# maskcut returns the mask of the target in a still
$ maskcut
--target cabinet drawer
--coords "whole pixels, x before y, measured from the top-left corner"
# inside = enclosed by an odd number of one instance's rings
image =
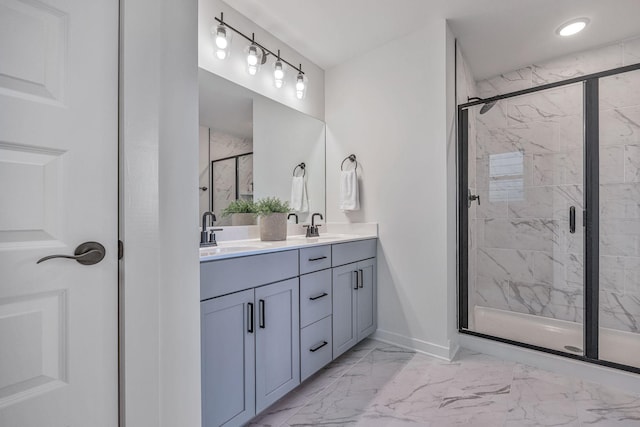
[[[331,268],[331,248],[330,244],[325,246],[319,246],[301,249],[300,252],[300,274],[304,274],[324,269]]]
[[[325,317],[332,313],[332,288],[331,283],[332,281],[331,270],[325,270],[305,275],[300,277],[300,322],[302,328]]]
[[[332,361],[332,322],[331,315],[306,327],[301,330],[300,343],[301,359],[301,382],[307,378],[327,364]]]
[[[339,266],[366,259],[376,257],[377,239],[370,239],[368,240],[363,240],[332,245],[332,266]]]
[[[292,278],[298,276],[298,250],[279,252],[200,263],[201,301],[206,299]]]

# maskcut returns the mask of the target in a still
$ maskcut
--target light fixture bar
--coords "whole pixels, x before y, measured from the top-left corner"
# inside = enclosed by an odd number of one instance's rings
[[[237,29],[233,27],[223,20],[223,14],[222,12],[220,18],[216,17],[215,18],[216,21],[228,28],[237,34],[238,34],[250,42],[253,43],[274,57],[278,57],[280,61],[285,63],[300,73],[305,74],[300,67],[298,67],[287,61],[283,58],[276,54],[272,51],[253,39],[249,37]]]

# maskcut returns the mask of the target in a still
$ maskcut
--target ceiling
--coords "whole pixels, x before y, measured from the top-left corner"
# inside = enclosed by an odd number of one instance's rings
[[[428,20],[442,18],[447,19],[462,48],[476,79],[483,79],[533,63],[606,44],[640,34],[640,0],[373,0],[272,0],[266,1],[244,0],[226,0],[225,2],[298,51],[324,69],[329,69],[353,57],[420,28]],[[561,38],[555,34],[556,27],[576,17],[588,17],[592,22],[583,32],[572,38]]]
[[[199,122],[200,126],[212,128],[222,132],[242,138],[253,138],[253,96],[251,91],[221,77],[199,68],[198,74],[199,88]]]

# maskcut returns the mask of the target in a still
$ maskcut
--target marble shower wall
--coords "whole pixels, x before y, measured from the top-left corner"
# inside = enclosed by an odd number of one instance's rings
[[[479,114],[480,107],[474,107],[476,132],[474,157],[469,151],[469,160],[475,158],[475,183],[482,203],[475,211],[474,235],[476,248],[473,261],[475,276],[473,304],[577,322],[583,321],[583,235],[582,220],[583,182],[582,85],[577,84],[499,101],[487,114]],[[601,260],[601,326],[640,333],[640,71],[601,80],[600,97]],[[484,98],[604,70],[640,62],[640,37],[613,45],[533,65],[475,83],[479,96]],[[569,233],[568,215],[570,205],[576,207],[576,233]]]
[[[227,207],[231,201],[236,200],[236,164],[234,158],[213,163],[212,173],[213,177],[213,209],[218,219],[215,225],[226,226],[231,226],[231,217],[222,217],[221,211]],[[210,136],[210,157],[212,161],[229,157],[253,152],[253,138],[244,138],[211,129]],[[252,199],[253,189],[253,155],[240,157],[238,170],[239,198]]]

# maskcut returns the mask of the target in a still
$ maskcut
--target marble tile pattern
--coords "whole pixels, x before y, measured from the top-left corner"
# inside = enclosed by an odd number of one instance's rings
[[[584,235],[582,225],[583,199],[583,117],[582,84],[576,84],[498,101],[494,108],[480,115],[480,107],[470,108],[470,118],[475,119],[475,140],[470,138],[470,174],[475,173],[474,184],[482,202],[470,215],[474,215],[470,253],[470,270],[475,276],[470,287],[474,304],[576,322],[583,322],[583,251]],[[601,326],[640,334],[640,70],[600,79],[600,318]],[[537,64],[475,83],[478,96],[487,97],[640,62],[640,37],[608,46]],[[569,233],[568,215],[570,205],[576,208],[576,233]]]
[[[365,340],[312,377],[248,424],[255,427],[340,426],[392,427],[411,426],[437,427],[456,426],[496,427],[505,426],[637,426],[640,421],[640,395],[633,395],[568,376],[553,373],[517,363],[507,362],[485,355],[462,350],[454,361],[448,362],[371,340]]]
[[[214,163],[212,172],[213,182],[212,190],[213,210],[217,217],[216,226],[231,226],[231,216],[223,217],[220,212],[227,207],[231,201],[235,200],[236,188],[236,173],[235,160],[231,159]],[[243,138],[213,129],[210,129],[210,155],[211,161],[252,152],[253,148],[253,142],[251,138]],[[239,159],[238,178],[240,198],[249,198],[253,191],[253,156],[244,156]]]

